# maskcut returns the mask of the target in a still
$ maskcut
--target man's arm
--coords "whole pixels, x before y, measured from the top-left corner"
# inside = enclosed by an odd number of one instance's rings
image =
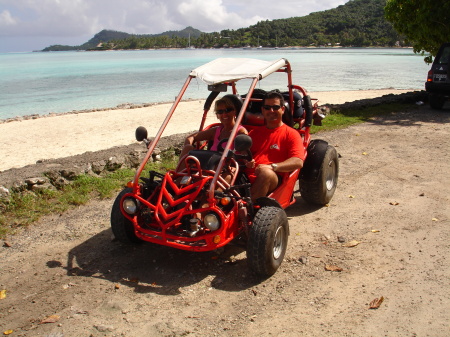
[[[273,171],[278,172],[291,172],[297,169],[299,169],[303,167],[303,160],[297,157],[292,157],[282,162],[276,163],[275,163],[271,165],[263,165],[265,166],[269,166]]]

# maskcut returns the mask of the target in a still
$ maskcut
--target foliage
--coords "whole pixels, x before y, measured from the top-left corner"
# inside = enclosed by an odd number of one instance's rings
[[[387,19],[392,22],[395,29],[400,33],[405,35],[414,48],[414,52],[424,54],[424,52],[430,52],[431,56],[435,56],[441,44],[446,42],[450,42],[450,0],[387,0],[385,10]],[[432,57],[426,57],[425,60],[428,64],[432,61]]]
[[[393,46],[402,40],[384,17],[384,10],[385,0],[350,0],[349,2],[336,8],[320,12],[312,13],[304,17],[297,17],[268,21],[262,21],[246,29],[237,30],[238,36],[246,36],[250,44],[255,43],[257,36],[264,42],[263,46],[321,46],[334,45],[363,47],[368,46]],[[222,31],[229,34],[229,31]]]
[[[169,48],[184,48],[188,46],[188,38],[190,37],[192,46],[199,48],[239,48],[247,46],[259,46],[271,48],[275,47],[298,46],[347,46],[358,47],[381,46],[404,46],[404,38],[395,31],[391,23],[386,20],[384,12],[385,0],[350,0],[349,2],[336,8],[320,12],[315,12],[303,17],[294,17],[269,21],[270,20],[261,21],[249,27],[235,30],[226,29],[219,32],[203,33],[189,26],[181,31],[171,31],[154,35],[135,35],[105,30],[95,35],[93,39],[82,45],[72,48],[101,50],[118,49],[146,49]]]

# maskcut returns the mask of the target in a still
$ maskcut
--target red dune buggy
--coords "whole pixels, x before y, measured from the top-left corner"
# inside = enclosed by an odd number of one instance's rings
[[[291,67],[287,59],[280,59],[272,62],[253,59],[233,58],[220,58],[197,68],[190,73],[166,118],[153,140],[149,142],[145,127],[139,127],[136,131],[136,139],[145,143],[148,149],[146,156],[137,170],[134,179],[117,197],[113,205],[111,215],[111,227],[116,238],[123,243],[138,243],[144,241],[185,250],[202,252],[215,250],[228,244],[235,239],[244,239],[247,247],[246,253],[249,266],[256,274],[265,277],[273,275],[282,262],[287,248],[289,225],[284,209],[295,202],[294,191],[298,180],[302,199],[320,205],[326,205],[334,195],[338,179],[338,158],[336,150],[324,140],[310,140],[310,125],[323,119],[316,100],[311,99],[303,87],[292,84]],[[269,195],[252,202],[250,188],[244,169],[244,159],[251,160],[251,138],[245,134],[236,136],[238,125],[243,125],[249,130],[256,125],[265,125],[261,117],[262,89],[256,88],[259,82],[274,73],[284,73],[286,77],[286,91],[282,93],[286,98],[285,122],[299,132],[303,140],[306,156],[303,168],[286,175],[275,190]],[[223,141],[217,152],[209,150],[201,144],[197,144],[197,149],[189,152],[182,161],[184,165],[163,174],[151,170],[148,176],[143,176],[143,170],[190,83],[195,77],[205,82],[211,92],[206,99],[199,130],[209,128],[204,124],[213,101],[221,93],[231,89],[231,96],[240,101],[242,106],[229,139]],[[245,95],[238,95],[237,82],[245,79],[251,84]],[[232,179],[223,179],[225,170]]]

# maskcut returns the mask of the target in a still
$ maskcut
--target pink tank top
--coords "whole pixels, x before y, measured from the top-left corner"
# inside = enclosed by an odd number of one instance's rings
[[[223,127],[224,126],[218,126],[217,128],[216,126],[216,131],[214,136],[213,145],[212,145],[210,150],[214,151],[218,151],[217,147],[220,142],[223,139],[219,139],[221,131],[222,131]],[[239,125],[238,130],[239,132],[239,130],[244,127],[241,125]],[[232,148],[234,148],[234,142],[232,145]]]

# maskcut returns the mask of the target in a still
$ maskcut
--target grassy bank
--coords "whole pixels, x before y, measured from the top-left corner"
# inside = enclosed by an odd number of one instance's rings
[[[134,176],[136,170],[128,169],[122,169],[103,176],[80,175],[69,185],[60,190],[45,190],[37,192],[26,191],[22,192],[11,192],[10,199],[0,200],[0,238],[4,238],[8,235],[12,234],[19,228],[30,225],[41,217],[48,214],[61,213],[69,209],[85,204],[90,200],[96,198],[104,199],[114,197]],[[386,104],[355,110],[331,111],[323,121],[323,126],[312,126],[312,133],[332,130],[347,127],[351,125],[364,122],[373,117],[395,112],[404,111],[406,107],[404,104]],[[146,169],[164,172],[175,167],[176,163],[173,157],[163,158],[162,162],[148,164]]]

